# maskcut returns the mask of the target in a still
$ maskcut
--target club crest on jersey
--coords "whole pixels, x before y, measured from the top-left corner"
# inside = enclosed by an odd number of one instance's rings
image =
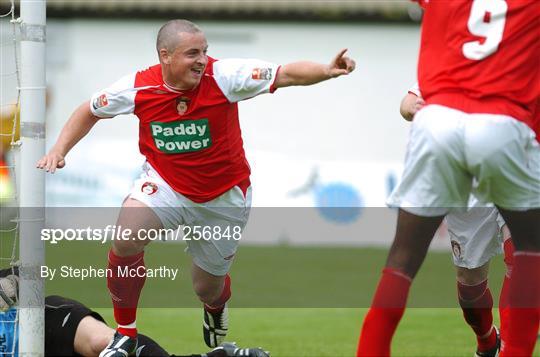
[[[180,97],[176,99],[176,108],[179,115],[182,115],[186,113],[188,109],[189,101],[190,103],[190,98],[186,97]]]
[[[270,80],[272,77],[272,68],[256,68],[252,70],[252,79],[257,80]]]
[[[93,102],[93,105],[94,109],[98,109],[104,107],[108,105],[108,102],[106,94],[101,94],[101,95],[95,98]]]
[[[142,185],[141,190],[141,192],[146,193],[144,194],[151,195],[158,191],[158,186],[154,183],[150,182],[146,182]]]
[[[458,242],[454,241],[451,241],[452,251],[454,255],[457,259],[461,259],[461,248]]]

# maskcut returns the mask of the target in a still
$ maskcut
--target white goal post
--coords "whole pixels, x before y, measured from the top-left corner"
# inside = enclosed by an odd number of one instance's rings
[[[19,267],[20,271],[19,304],[19,355],[24,356],[44,356],[44,285],[40,275],[40,266],[44,264],[44,245],[40,238],[40,232],[44,225],[45,189],[44,172],[36,169],[36,163],[45,151],[45,108],[46,82],[45,78],[46,0],[20,0],[20,61],[21,126],[20,131],[21,148],[19,165],[20,169],[19,205],[20,209],[20,256]]]

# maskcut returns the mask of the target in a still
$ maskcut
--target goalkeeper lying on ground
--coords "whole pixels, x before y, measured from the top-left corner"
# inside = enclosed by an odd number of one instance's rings
[[[105,324],[104,319],[98,314],[77,301],[68,298],[57,296],[46,296],[45,301],[45,356],[97,356],[106,346],[113,336],[115,331]],[[6,354],[16,356],[17,336],[15,332],[14,324],[16,309],[12,308],[16,301],[18,286],[18,270],[4,269],[0,271],[0,355]],[[268,353],[259,348],[242,349],[231,343],[224,343],[208,353],[175,357],[232,357],[236,356],[251,357],[270,357]],[[156,342],[146,335],[139,335],[136,356],[176,356],[168,353]]]

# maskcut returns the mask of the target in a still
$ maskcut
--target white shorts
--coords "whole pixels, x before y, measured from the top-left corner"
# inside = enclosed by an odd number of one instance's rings
[[[505,223],[495,207],[486,207],[472,196],[469,204],[470,208],[464,212],[451,212],[445,217],[446,221],[452,249],[454,266],[472,269],[480,267],[487,263],[492,257],[502,253],[503,235],[503,227]]]
[[[137,200],[152,208],[160,219],[165,229],[176,229],[181,228],[188,247],[186,251],[192,256],[194,264],[213,275],[223,276],[229,271],[241,237],[241,233],[247,222],[251,206],[251,186],[247,189],[245,197],[241,189],[236,186],[213,200],[203,203],[196,203],[171,188],[152,167],[149,163],[145,163],[140,178],[136,180],[129,197]]]
[[[422,216],[441,216],[458,207],[465,208],[475,180],[475,194],[484,202],[491,202],[500,207],[511,210],[526,210],[540,207],[540,145],[536,140],[534,132],[525,124],[509,116],[488,114],[468,114],[461,111],[438,105],[428,105],[417,113],[412,124],[405,162],[405,168],[402,179],[389,198],[387,203],[393,207],[400,207],[411,213]]]

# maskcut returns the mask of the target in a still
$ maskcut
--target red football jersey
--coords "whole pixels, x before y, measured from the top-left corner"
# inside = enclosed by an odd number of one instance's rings
[[[540,124],[534,118],[534,114],[540,92],[540,0],[419,0],[420,4],[425,10],[422,28],[421,46],[418,67],[419,84],[427,104],[440,104],[471,113],[488,113],[509,115],[527,124],[540,136]]]
[[[123,78],[108,88],[95,94],[91,101],[91,110],[97,117],[111,117],[121,114],[134,113],[139,119],[139,149],[146,159],[167,183],[178,192],[198,203],[210,201],[249,177],[250,169],[245,156],[239,123],[237,102],[264,93],[274,91],[273,84],[279,67],[274,64],[257,60],[231,59],[217,61],[209,58],[209,62],[199,85],[191,91],[181,91],[166,85],[163,80],[161,66],[157,65]]]

